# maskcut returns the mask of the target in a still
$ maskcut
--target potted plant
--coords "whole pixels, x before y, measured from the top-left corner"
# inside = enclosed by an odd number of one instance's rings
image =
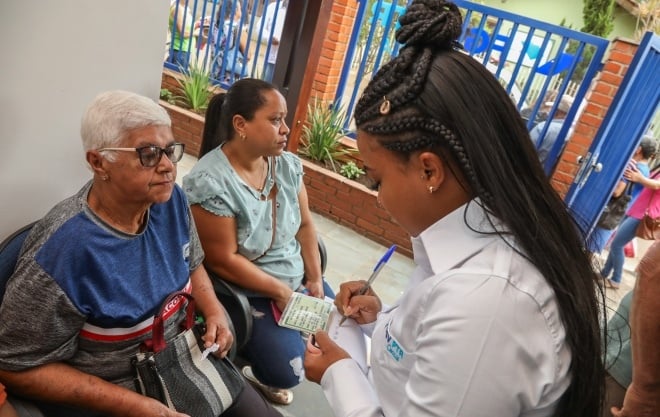
[[[318,163],[323,166],[330,167],[333,171],[337,172],[342,164],[348,162],[348,156],[356,151],[353,149],[344,147],[340,140],[344,135],[343,127],[346,117],[345,113],[341,107],[334,106],[331,104],[325,104],[315,98],[314,101],[308,105],[307,121],[302,130],[302,134],[300,138],[300,147],[298,152],[301,156]]]
[[[357,161],[357,149],[344,145],[344,129],[345,113],[339,108],[314,100],[308,107],[307,121],[303,127],[299,142],[300,146],[298,152],[302,158],[305,174],[304,179],[308,196],[309,205],[312,210],[356,231],[367,238],[387,246],[395,242],[403,253],[411,257],[412,251],[410,240],[406,233],[377,202],[377,193],[367,187],[365,183],[367,179]]]
[[[204,114],[209,101],[213,94],[211,80],[208,71],[198,64],[191,64],[187,71],[182,68],[180,70],[182,77],[177,79],[180,87],[181,94],[174,96],[174,99],[181,105],[199,114]]]
[[[197,157],[201,143],[204,121],[203,115],[210,99],[217,91],[211,83],[207,73],[197,67],[191,66],[190,71],[184,73],[168,70],[163,71],[160,94],[160,104],[168,113],[172,121],[172,127],[175,139],[185,144],[185,152],[193,156]]]

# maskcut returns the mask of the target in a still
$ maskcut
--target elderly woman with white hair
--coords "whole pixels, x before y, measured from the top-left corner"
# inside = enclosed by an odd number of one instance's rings
[[[176,291],[186,291],[194,296],[197,309],[205,319],[206,329],[203,339],[206,346],[219,344],[218,355],[225,356],[233,341],[225,314],[202,263],[204,256],[184,193],[175,183],[178,162],[183,155],[184,145],[175,141],[168,114],[151,99],[126,91],[113,91],[100,94],[94,99],[82,119],[81,133],[86,160],[94,177],[74,195],[57,204],[45,217],[36,223],[25,242],[15,271],[9,282],[0,310],[0,379],[10,392],[36,402],[47,416],[184,416],[155,400],[136,393],[131,360],[141,343],[150,338],[154,315],[168,295]],[[244,415],[281,416],[248,384],[224,416]],[[185,313],[183,308],[174,308],[174,313],[165,322],[165,336],[168,340],[178,333],[178,324]]]

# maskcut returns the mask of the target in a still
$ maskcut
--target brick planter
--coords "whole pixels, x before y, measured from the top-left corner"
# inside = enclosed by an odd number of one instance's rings
[[[311,210],[355,231],[364,237],[386,246],[396,243],[399,247],[398,251],[408,257],[412,257],[411,241],[407,233],[391,219],[390,215],[377,203],[377,194],[359,183],[348,179],[332,171],[317,165],[309,161],[302,159],[305,174],[304,178]]]
[[[159,104],[167,111],[172,121],[172,129],[175,140],[185,144],[185,152],[197,158],[200,149],[204,122],[204,118],[198,114],[175,105],[172,105],[165,101],[160,100]]]

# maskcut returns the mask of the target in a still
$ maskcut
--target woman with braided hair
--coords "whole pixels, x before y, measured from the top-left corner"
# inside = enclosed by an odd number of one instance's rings
[[[550,186],[519,114],[499,82],[478,61],[460,51],[456,42],[463,22],[455,4],[437,0],[414,0],[400,19],[397,40],[404,45],[397,57],[382,67],[363,92],[355,111],[358,147],[382,205],[412,237],[416,268],[404,293],[394,306],[383,306],[372,289],[360,296],[364,281],[343,283],[335,303],[341,313],[354,319],[371,338],[370,369],[366,376],[348,354],[321,331],[315,333],[315,344],[308,343],[305,361],[307,379],[320,383],[336,416],[500,416],[599,416],[604,382],[599,324],[605,314],[595,272],[583,245],[584,239],[560,198]]]

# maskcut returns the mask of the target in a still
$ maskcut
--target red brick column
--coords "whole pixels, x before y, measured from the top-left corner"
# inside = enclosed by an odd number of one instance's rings
[[[328,30],[323,44],[322,51],[317,73],[312,88],[312,96],[318,98],[323,101],[329,101],[333,100],[337,89],[350,39],[357,11],[358,2],[354,0],[334,0]]]
[[[639,45],[632,41],[617,38],[612,43],[610,51],[602,70],[594,80],[591,88],[586,97],[586,105],[576,124],[572,135],[569,139],[558,164],[551,178],[551,183],[561,196],[565,197],[579,169],[578,157],[586,155],[591,144],[594,139],[627,71]]]

